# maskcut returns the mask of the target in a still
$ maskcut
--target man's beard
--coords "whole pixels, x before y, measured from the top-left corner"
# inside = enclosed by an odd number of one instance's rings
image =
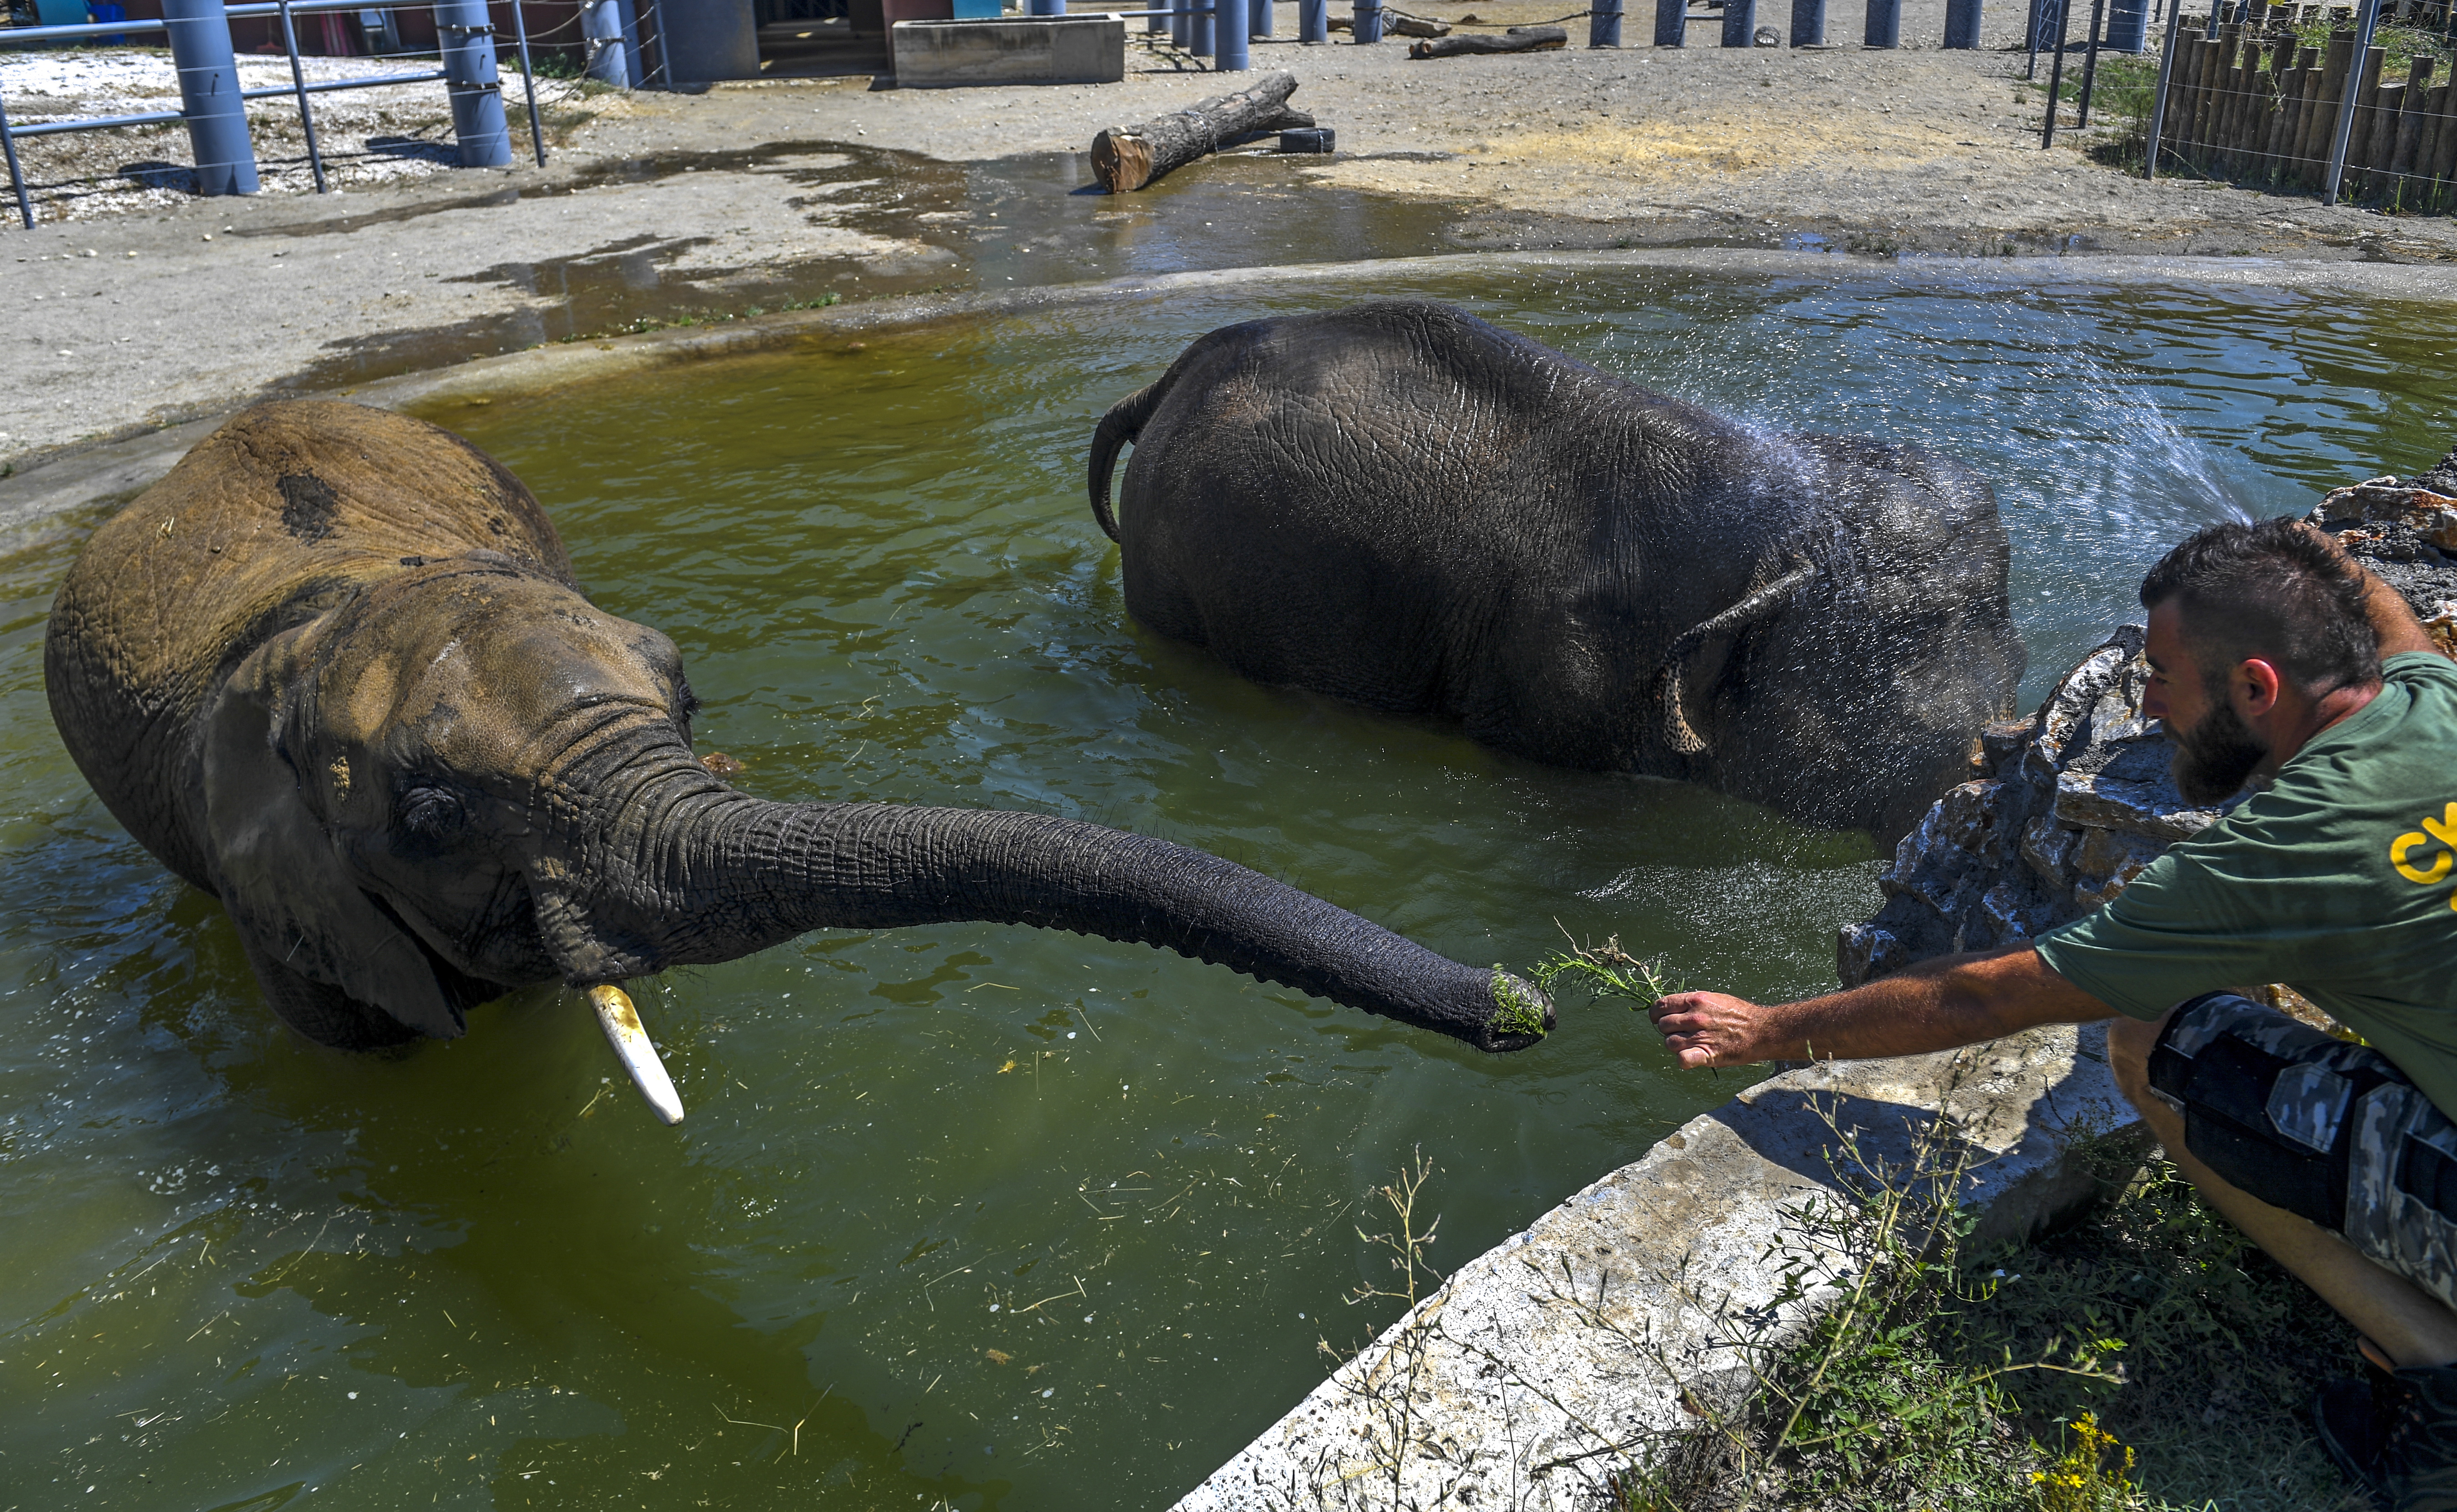
[[[2271,753],[2226,703],[2216,703],[2191,731],[2169,731],[2176,746],[2170,772],[2179,794],[2197,806],[2213,807],[2232,796],[2242,787]]]

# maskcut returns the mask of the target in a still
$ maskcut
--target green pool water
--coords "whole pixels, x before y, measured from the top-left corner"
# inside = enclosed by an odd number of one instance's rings
[[[1440,1267],[1455,1267],[1746,1082],[1673,1070],[1633,1014],[1572,1000],[1549,1044],[1497,1059],[1146,949],[986,926],[810,937],[751,959],[639,985],[691,1116],[674,1130],[647,1116],[572,994],[532,991],[478,1012],[467,1039],[387,1058],[316,1052],[277,1031],[217,905],[176,883],[113,823],[64,758],[42,702],[39,640],[72,539],[0,558],[0,989],[11,1032],[0,1046],[0,1508],[1163,1506],[1270,1422],[1400,1305],[1347,1296],[1394,1277],[1355,1231],[1384,1226],[1362,1195],[1422,1149]],[[1683,787],[1541,769],[1482,752],[1448,730],[1249,685],[1124,622],[1114,553],[1085,512],[1081,470],[1093,419],[1211,326],[1389,292],[1448,296],[1639,380],[1773,424],[1866,431],[1953,450],[1995,477],[2016,547],[2015,605],[2034,659],[2026,699],[2128,609],[2138,572],[2178,533],[2229,513],[2302,510],[2320,487],[2435,459],[2454,431],[2445,312],[2243,290],[1712,278],[1655,272],[1510,284],[1273,282],[908,331],[438,412],[518,471],[556,517],[599,603],[671,634],[706,704],[702,743],[746,762],[738,785],[775,799],[871,798],[1032,807],[1164,834],[1280,875],[1466,961],[1529,964],[1570,933],[1664,955],[1692,984],[1780,995],[1830,984],[1832,931],[1877,905],[1873,850]]]

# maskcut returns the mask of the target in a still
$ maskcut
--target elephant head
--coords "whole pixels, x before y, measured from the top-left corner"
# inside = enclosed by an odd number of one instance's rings
[[[2006,587],[2010,547],[1989,484],[1964,466],[1925,452],[1846,438],[1808,437],[1766,443],[1757,466],[1744,470],[1766,494],[1749,512],[1756,519],[1794,513],[1794,531],[1764,547],[1730,604],[1672,640],[1648,689],[1662,746],[1689,763],[1692,776],[1817,824],[1868,830],[1889,848],[1940,792],[1967,777],[1977,728],[2009,711],[2028,657],[2012,621]],[[1806,500],[1817,508],[1785,510],[1784,501]]]
[[[137,838],[222,898],[276,1012],[320,1044],[357,1047],[465,1032],[468,1009],[520,985],[549,981],[596,990],[675,966],[726,962],[816,929],[872,930],[962,919],[1030,925],[1151,944],[1499,1051],[1533,1045],[1553,1024],[1549,1003],[1517,977],[1451,962],[1316,898],[1220,859],[1167,842],[1046,815],[876,804],[783,805],[734,790],[694,759],[683,659],[667,636],[598,610],[573,584],[547,519],[511,476],[448,432],[360,406],[292,403],[244,413],[96,535],[54,603],[48,657],[53,713],[78,763]],[[180,780],[151,785],[131,776],[151,739]],[[289,500],[320,499],[313,531],[299,532]],[[616,994],[597,993],[611,1032],[629,1013]],[[217,603],[236,582],[258,585],[246,604]]]

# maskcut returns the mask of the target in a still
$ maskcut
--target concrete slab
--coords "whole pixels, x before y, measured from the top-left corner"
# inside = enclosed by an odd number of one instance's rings
[[[1124,79],[1125,67],[1125,20],[1107,16],[1041,16],[989,20],[901,21],[890,30],[898,88],[939,88],[985,85],[1116,83]]]
[[[1638,1161],[1598,1181],[1459,1272],[1178,1504],[1179,1512],[1460,1505],[1567,1512],[1598,1506],[1609,1477],[1701,1424],[1684,1400],[1711,1407],[1737,1401],[1748,1385],[1746,1342],[1785,1338],[1834,1295],[1829,1288],[1786,1300],[1809,1216],[1864,1190],[1872,1169],[1906,1167],[1926,1136],[1971,1155],[1960,1200],[1984,1215],[1970,1242],[1982,1246],[2022,1237],[2089,1201],[2103,1163],[2081,1153],[2105,1135],[2138,1138],[2139,1125],[2106,1068],[2103,1026],[2065,1026],[1944,1053],[1889,1061],[1827,1063],[1777,1075],[1683,1126]]]

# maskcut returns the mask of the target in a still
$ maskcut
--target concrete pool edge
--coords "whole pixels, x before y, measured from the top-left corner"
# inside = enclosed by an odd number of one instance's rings
[[[1992,258],[1921,256],[1871,259],[1845,254],[1719,248],[1559,252],[1471,253],[1177,273],[986,294],[909,296],[867,304],[749,317],[717,326],[675,328],[600,340],[558,343],[351,386],[275,397],[344,398],[386,407],[545,392],[583,381],[671,364],[779,350],[824,337],[917,327],[952,319],[1003,317],[1118,299],[1269,284],[1352,283],[1367,297],[1381,281],[1439,276],[1660,269],[1915,285],[1947,282],[2019,285],[2081,282],[2336,291],[2367,298],[2457,305],[2457,270],[2399,263],[2173,258],[2144,255]],[[50,456],[0,481],[0,533],[21,538],[28,528],[97,500],[127,496],[151,483],[241,404]],[[19,540],[0,540],[0,550],[23,547]]]
[[[1830,1062],[1780,1073],[1696,1119],[1467,1264],[1180,1502],[1177,1512],[1251,1512],[1303,1506],[1497,1505],[1564,1512],[1599,1505],[1608,1477],[1703,1423],[1683,1401],[1726,1409],[1747,1390],[1749,1355],[1729,1340],[1788,1338],[1837,1295],[1828,1287],[1785,1303],[1786,1275],[1803,1257],[1778,1238],[1798,1229],[1801,1205],[1848,1200],[1836,1134],[1856,1133],[1859,1160],[1903,1167],[1942,1109],[1974,1155],[1961,1200],[1980,1220],[1967,1242],[1978,1249],[2023,1238],[2092,1201],[2099,1179],[2087,1151],[2113,1136],[2138,1142],[2142,1128],[2106,1066],[2104,1025],[2053,1027],[1961,1050],[1891,1061]]]

